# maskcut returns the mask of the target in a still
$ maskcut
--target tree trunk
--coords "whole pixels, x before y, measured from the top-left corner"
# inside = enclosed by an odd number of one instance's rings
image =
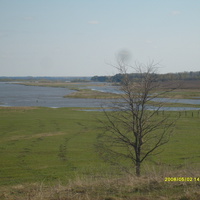
[[[136,162],[136,176],[140,177],[140,162]]]

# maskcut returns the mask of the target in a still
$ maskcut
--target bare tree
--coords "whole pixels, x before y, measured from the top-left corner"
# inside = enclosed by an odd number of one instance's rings
[[[137,75],[137,78],[132,78],[131,74],[127,73],[128,68],[130,68],[122,58],[118,62],[117,68],[120,74],[122,74],[121,89],[122,93],[121,98],[113,102],[111,106],[111,111],[104,109],[104,113],[106,117],[106,121],[102,121],[104,131],[99,135],[97,149],[100,155],[106,160],[114,164],[120,165],[121,167],[130,164],[130,166],[135,167],[135,172],[138,177],[141,173],[141,165],[147,157],[160,153],[160,147],[168,142],[171,131],[172,132],[174,121],[170,121],[168,116],[158,115],[158,111],[163,107],[163,103],[152,101],[162,94],[170,91],[165,88],[164,92],[156,76],[157,65],[153,62],[146,65],[138,64],[133,68]]]

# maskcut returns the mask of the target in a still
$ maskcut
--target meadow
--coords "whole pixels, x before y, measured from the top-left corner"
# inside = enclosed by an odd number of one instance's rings
[[[178,199],[183,200],[194,199],[198,199],[199,194],[200,181],[184,182],[165,182],[165,177],[200,177],[200,148],[199,144],[200,138],[199,125],[200,116],[198,111],[176,112],[170,112],[172,120],[179,118],[176,124],[174,131],[169,143],[163,147],[163,152],[145,162],[142,169],[142,177],[138,179],[137,177],[128,175],[115,166],[111,166],[99,158],[95,148],[96,139],[97,135],[101,130],[97,119],[104,120],[103,113],[94,111],[90,112],[84,111],[78,108],[61,108],[13,107],[0,107],[0,192],[0,199],[63,199],[145,199]],[[166,113],[160,112],[158,117]]]

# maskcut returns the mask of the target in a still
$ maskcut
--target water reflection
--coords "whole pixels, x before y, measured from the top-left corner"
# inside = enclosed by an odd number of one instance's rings
[[[200,105],[200,99],[177,99],[163,98],[157,98],[153,100],[157,102],[170,103],[178,103],[187,104]]]
[[[188,107],[162,107],[158,110],[161,111],[185,111],[196,110],[200,110],[200,108]],[[115,111],[114,109],[106,108],[102,109],[82,109],[82,111],[98,111],[102,112],[103,110],[108,111]],[[151,106],[147,106],[147,108],[145,109],[152,111],[156,111],[157,109],[157,107]]]

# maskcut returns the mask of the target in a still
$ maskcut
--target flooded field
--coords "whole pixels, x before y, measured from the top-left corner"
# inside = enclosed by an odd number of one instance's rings
[[[75,92],[74,91],[67,88],[51,87],[28,86],[10,83],[0,83],[0,106],[29,106],[50,107],[56,108],[61,107],[100,107],[105,100],[91,99],[81,99],[65,98],[62,96],[64,96],[73,92]]]
[[[0,85],[0,106],[26,106],[49,107],[55,108],[64,107],[100,107],[109,103],[112,100],[106,99],[95,99],[73,98],[64,98],[64,96],[70,94],[75,91],[67,88],[53,87],[29,86],[11,83],[7,83],[1,82]],[[80,88],[85,88],[102,92],[106,92],[118,94],[122,93],[120,92],[116,86],[106,85],[101,85],[98,83],[88,84],[83,84],[82,87],[79,85]],[[158,98],[153,100],[155,101],[171,103],[196,105],[200,105],[200,99],[178,99],[162,98]],[[200,108],[189,107],[182,107],[165,107],[161,109],[168,110],[178,111],[185,110],[199,110]],[[147,109],[154,109],[151,106]]]

